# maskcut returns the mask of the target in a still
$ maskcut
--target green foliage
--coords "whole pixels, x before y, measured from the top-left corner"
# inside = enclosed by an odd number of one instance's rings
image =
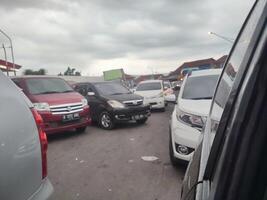
[[[25,75],[46,75],[47,73],[48,72],[44,69],[42,68],[38,70],[27,69],[22,73]]]
[[[76,70],[77,69],[68,67],[66,71],[64,73],[65,76],[81,76],[81,72],[76,71]],[[59,76],[63,74],[61,73],[60,73]]]

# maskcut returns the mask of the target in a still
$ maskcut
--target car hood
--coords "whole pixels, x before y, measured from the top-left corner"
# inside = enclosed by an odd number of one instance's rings
[[[116,100],[121,102],[131,100],[138,100],[143,99],[143,97],[139,95],[131,93],[132,94],[128,94],[112,95],[108,95],[102,96],[105,98],[111,100]]]
[[[209,112],[212,100],[193,100],[183,99],[179,99],[178,101],[178,105],[179,109],[180,109],[185,112],[188,113],[200,116],[207,116]]]
[[[50,105],[56,105],[63,104],[74,103],[81,102],[81,99],[85,98],[83,97],[78,93],[76,92],[70,92],[68,93],[58,93],[48,94],[32,95],[30,96],[30,100],[34,103],[47,103]]]
[[[141,96],[149,98],[154,97],[160,94],[161,92],[161,90],[150,90],[146,91],[136,91],[135,94],[141,95]]]

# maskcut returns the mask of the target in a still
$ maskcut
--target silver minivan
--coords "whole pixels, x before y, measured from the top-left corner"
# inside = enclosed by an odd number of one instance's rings
[[[33,108],[32,104],[19,88],[6,76],[0,71],[0,134],[0,200],[33,200],[48,199],[54,190],[47,176],[47,140],[45,132],[42,129],[42,118]]]

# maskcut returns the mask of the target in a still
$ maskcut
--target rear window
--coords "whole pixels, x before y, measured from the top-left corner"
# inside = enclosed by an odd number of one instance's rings
[[[209,76],[190,77],[187,78],[184,88],[182,96],[183,99],[212,99],[212,98],[214,94],[216,85],[219,78],[219,75],[207,75]]]
[[[160,90],[162,89],[161,84],[160,82],[152,82],[150,83],[143,83],[139,84],[136,90],[136,91],[140,91],[155,90]]]
[[[42,94],[59,93],[72,92],[73,90],[64,80],[56,78],[51,78],[47,79],[41,78],[33,78],[25,80],[30,94]]]

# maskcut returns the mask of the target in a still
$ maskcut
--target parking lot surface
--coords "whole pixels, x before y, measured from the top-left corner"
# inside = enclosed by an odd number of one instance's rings
[[[179,199],[182,179],[185,171],[185,167],[173,168],[169,161],[168,146],[169,140],[168,123],[173,106],[169,105],[164,112],[154,112],[145,125],[138,125],[134,123],[124,124],[111,131],[102,130],[96,126],[88,127],[85,133],[68,132],[49,136],[48,163],[49,177],[55,189],[53,199],[63,199],[110,200],[168,200]],[[154,156],[159,159],[152,162],[143,160],[141,156]]]

